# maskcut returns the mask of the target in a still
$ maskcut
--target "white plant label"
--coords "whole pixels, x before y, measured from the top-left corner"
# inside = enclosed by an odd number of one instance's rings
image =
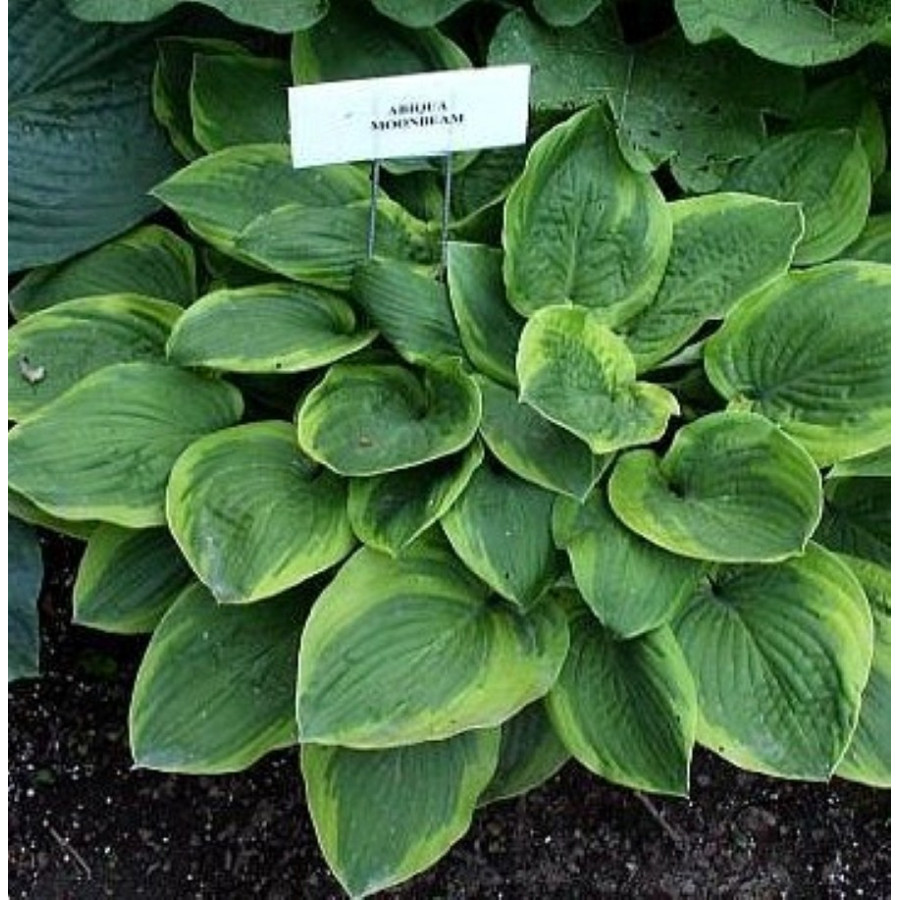
[[[335,163],[436,155],[458,151],[517,145],[526,143],[530,68],[527,64],[320,83],[289,88],[289,109],[293,166],[299,168]]]

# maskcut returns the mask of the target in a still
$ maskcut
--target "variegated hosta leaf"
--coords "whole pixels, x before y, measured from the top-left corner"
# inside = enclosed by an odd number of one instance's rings
[[[246,603],[276,595],[340,561],[355,544],[346,511],[346,483],[312,462],[297,447],[294,429],[288,422],[258,422],[223,430],[195,442],[178,458],[170,477],[167,495],[167,513],[170,530],[196,573],[220,603]]]
[[[635,450],[618,459],[609,484],[609,499],[614,512],[624,524],[651,542],[674,553],[703,560],[727,562],[773,562],[801,553],[819,520],[823,501],[819,473],[809,454],[764,417],[743,411],[710,414],[680,429],[662,460],[649,450]]]
[[[40,640],[37,602],[39,598],[44,573],[41,549],[35,531],[27,524],[12,516],[8,516],[8,592],[7,596],[8,618],[8,682],[21,678],[32,677],[39,675],[39,660]]]
[[[503,254],[499,249],[477,244],[450,242],[447,251],[447,281],[452,308],[459,330],[459,336],[469,358],[478,370],[508,387],[517,387],[515,360],[519,339],[524,322],[507,302],[502,270]]]
[[[819,65],[848,57],[885,34],[889,28],[890,4],[886,0],[821,6],[801,0],[786,0],[776,3],[735,3],[731,0],[676,0],[676,10],[685,33],[692,42],[699,43],[729,35],[760,56],[793,66]]]
[[[890,264],[891,258],[891,214],[887,212],[871,216],[857,239],[841,253],[841,258]]]
[[[585,497],[612,460],[612,455],[596,456],[585,443],[567,431],[556,426],[519,399],[514,392],[482,376],[475,376],[482,393],[483,411],[480,432],[491,451],[509,469],[525,479],[553,491],[569,495],[579,500]]]
[[[194,58],[193,74],[190,85],[190,105],[193,124],[193,136],[205,151],[214,152],[230,146],[249,144],[287,142],[289,138],[288,113],[285,92],[292,83],[289,61],[279,58],[264,58],[241,53],[237,54],[197,54]]]
[[[505,279],[511,304],[526,317],[547,305],[572,304],[597,309],[602,321],[615,325],[631,317],[650,301],[662,278],[671,241],[671,220],[662,195],[651,176],[633,171],[622,156],[614,130],[603,107],[595,106],[577,114],[541,137],[530,151],[524,173],[513,187],[506,202],[503,238]]]
[[[111,294],[67,301],[35,314],[8,331],[8,417],[13,420],[24,419],[38,411],[88,375],[111,364],[135,361],[165,361],[165,342],[181,310],[177,305],[134,294]]]
[[[382,335],[407,362],[426,365],[442,359],[463,359],[465,355],[451,309],[446,285],[436,280],[434,270],[412,266],[398,260],[374,259],[357,266],[352,283],[352,294]]]
[[[522,399],[549,420],[568,430],[586,442],[594,453],[606,453],[625,447],[654,441],[664,434],[670,416],[679,413],[676,397],[660,386],[636,381],[635,363],[624,341],[610,330],[594,311],[576,307],[555,306],[542,309],[531,317],[522,333],[516,361]]]
[[[620,329],[640,371],[648,370],[686,343],[708,319],[721,318],[741,299],[787,271],[796,245],[803,232],[803,220],[799,206],[749,195],[718,193],[670,203],[673,226],[673,244],[663,280],[652,302]]]
[[[232,147],[203,157],[183,168],[153,190],[154,195],[183,218],[194,231],[218,249],[230,255],[236,255],[235,239],[256,218],[288,204],[300,204],[319,209],[341,206],[369,198],[370,185],[365,173],[353,166],[341,165],[296,170],[291,166],[289,148],[281,144],[260,144]]]
[[[251,262],[295,280],[344,291],[351,289],[355,268],[367,258],[368,236],[371,218],[369,199],[340,206],[314,206],[305,202],[283,205],[252,220],[234,239],[238,254]],[[416,219],[387,197],[382,195],[376,202],[375,250],[380,256],[423,263],[435,261],[437,248],[433,235],[425,224]]]
[[[303,371],[325,365],[364,347],[376,338],[376,330],[362,328],[353,307],[341,296],[309,286],[275,283],[215,291],[203,297],[181,316],[174,328],[167,347],[169,358],[185,366],[201,366],[228,371],[270,373]]]
[[[554,494],[527,482],[486,460],[474,474],[459,498],[441,520],[441,526],[459,558],[496,592],[525,610],[534,605],[546,588],[557,579],[559,568],[551,531],[551,522]]]
[[[720,330],[706,343],[704,362],[710,382],[733,406],[751,409],[778,423],[822,465],[876,450],[890,442],[890,268],[877,263],[838,262],[801,272],[791,272],[734,309]]]
[[[586,768],[617,784],[668,794],[686,795],[697,714],[697,704],[694,684],[680,649],[667,626],[628,640],[621,640],[602,626],[586,607],[575,601],[570,617],[571,648],[564,667],[546,702],[553,726],[564,745]]]
[[[139,294],[186,306],[196,298],[195,260],[193,250],[189,244],[166,229],[154,224],[140,227],[89,252],[62,263],[33,270],[23,277],[9,293],[9,304],[14,316],[19,320],[41,310],[65,301],[103,294]]]
[[[831,468],[826,475],[827,479],[857,477],[889,478],[891,474],[891,447],[888,445],[871,453],[837,462]]]
[[[228,40],[190,36],[163,36],[156,41],[158,57],[152,85],[152,102],[154,115],[167,131],[171,143],[186,160],[193,160],[204,155],[204,151],[194,138],[190,99],[195,61],[200,58],[206,59],[215,56],[251,55],[242,45]]]
[[[567,550],[576,584],[584,600],[604,626],[619,637],[629,638],[653,629],[670,620],[693,590],[702,572],[702,564],[695,560],[672,554],[645,540],[622,524],[613,513],[602,489],[595,489],[582,504],[568,497],[558,497],[554,506],[553,531],[556,545]]]
[[[7,495],[8,499],[8,514],[30,525],[36,525],[51,531],[82,541],[86,541],[99,523],[88,521],[74,521],[62,519],[54,516],[37,506],[21,494],[8,487]]]
[[[322,852],[336,877],[351,897],[365,897],[405,880],[433,864],[468,830],[479,794],[490,779],[497,762],[500,737],[497,729],[485,729],[463,733],[443,741],[432,741],[399,748],[361,751],[340,747],[302,746],[301,761],[308,805]]]
[[[109,366],[89,376],[12,431],[8,441],[9,485],[46,511],[63,519],[86,520],[94,519],[133,528],[165,524],[165,489],[171,467],[184,449],[202,435],[236,423],[244,410],[240,393],[230,385],[167,366],[137,362]]]
[[[803,130],[813,128],[839,129],[844,128],[853,130],[858,134],[868,159],[871,176],[874,180],[885,170],[887,147],[884,125],[878,104],[860,71],[853,74],[836,78],[810,90],[800,116],[791,124],[794,129]]]
[[[862,698],[859,719],[850,744],[836,771],[838,776],[878,787],[890,788],[891,770],[891,624],[890,571],[882,566],[852,557],[839,556],[856,577],[867,596],[874,627],[873,635],[874,645],[872,666]]]
[[[794,255],[794,264],[809,265],[833,258],[857,238],[865,224],[871,196],[871,179],[867,156],[858,137],[853,131],[812,129],[775,138],[761,152],[736,166],[723,184],[724,189],[769,197],[777,200],[801,203],[804,220],[804,232]]]
[[[535,701],[502,725],[498,764],[492,779],[479,798],[479,806],[523,794],[547,781],[572,757],[556,734],[547,714],[545,701]]]
[[[431,368],[421,377],[396,365],[360,365],[338,364],[330,368],[323,381],[307,395],[298,413],[299,441],[306,453],[340,474],[354,476],[374,475],[419,465],[453,453],[465,447],[475,435],[481,414],[480,394],[474,381],[456,365]]]
[[[872,622],[864,592],[846,566],[830,553],[811,543],[803,555],[776,565],[722,567],[709,575],[673,625],[697,684],[699,703],[698,741],[739,767],[782,777],[827,780],[839,762],[855,728],[872,656]]]
[[[131,530],[112,525],[100,525],[91,535],[80,563],[73,591],[73,621],[81,625],[113,633],[134,634],[152,631],[181,592],[194,580],[192,571],[166,528]]]
[[[216,774],[243,770],[269,751],[297,743],[297,734],[293,711],[293,695],[296,679],[296,653],[302,624],[308,609],[308,598],[296,591],[269,602],[247,606],[219,605],[202,585],[193,583],[178,598],[156,629],[145,653],[133,689],[129,719],[130,745],[137,767],[189,774]]]
[[[823,512],[821,523],[814,536],[817,541],[830,549],[878,563],[889,568],[891,561],[891,500],[890,479],[885,477],[870,477],[866,478],[831,478],[825,483]]]
[[[442,517],[462,493],[484,456],[480,441],[474,441],[460,455],[443,458],[413,471],[406,471],[350,480],[348,501],[348,515],[355,534],[368,546],[395,556]]]
[[[396,559],[363,547],[343,567],[315,604],[301,639],[297,710],[301,741],[363,748],[381,748],[443,739],[467,730],[499,725],[530,702],[546,694],[558,675],[569,645],[564,614],[552,603],[542,604],[527,615],[491,597],[489,589],[466,570],[445,544],[424,537]]]

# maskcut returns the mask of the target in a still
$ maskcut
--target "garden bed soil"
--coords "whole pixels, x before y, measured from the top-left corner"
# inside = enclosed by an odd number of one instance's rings
[[[9,692],[9,897],[39,900],[90,900],[107,897],[224,900],[257,896],[274,900],[322,900],[344,896],[322,860],[303,801],[295,751],[272,754],[243,774],[214,777],[188,777],[133,770],[127,744],[127,699],[145,640],[109,637],[70,625],[69,599],[79,545],[52,539],[44,543],[48,572],[41,601],[43,678],[12,685]],[[890,897],[890,794],[841,781],[825,784],[785,782],[742,772],[699,750],[694,757],[691,800],[648,798],[611,786],[571,763],[542,789],[479,811],[470,832],[434,869],[387,895],[403,900],[501,900],[572,900],[580,898],[882,898]]]

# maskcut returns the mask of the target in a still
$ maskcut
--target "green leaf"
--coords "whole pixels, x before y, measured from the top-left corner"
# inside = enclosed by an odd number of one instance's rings
[[[180,593],[193,582],[193,574],[167,530],[163,528],[133,530],[111,525],[100,525],[91,535],[80,563],[73,591],[73,621],[80,625],[120,634],[136,634],[153,631]]]
[[[241,256],[251,262],[296,280],[344,291],[350,289],[355,271],[368,257],[368,236],[371,218],[370,201],[366,199],[340,207],[323,208],[304,204],[288,204],[256,218],[235,238],[236,248]],[[375,216],[376,248],[379,255],[416,262],[432,262],[436,249],[433,236],[425,224],[415,219],[385,195],[377,200]]]
[[[441,526],[459,558],[495,591],[524,610],[531,608],[559,575],[559,566],[551,532],[551,522],[554,494],[523,480],[486,460],[474,474],[460,497],[441,520]]]
[[[425,28],[436,24],[449,16],[458,9],[472,0],[372,0],[373,5],[382,14],[412,28]]]
[[[887,0],[871,0],[823,6],[801,0],[788,0],[776,3],[735,3],[730,0],[676,0],[675,7],[685,33],[691,42],[700,43],[728,35],[760,56],[793,66],[815,66],[851,56],[868,44],[880,39],[889,29],[890,8]]]
[[[707,374],[715,389],[735,407],[749,408],[775,421],[810,452],[820,466],[875,450],[890,443],[890,268],[881,264],[846,261],[789,273],[732,310],[721,329],[706,343],[704,359]]]
[[[141,294],[187,307],[196,297],[196,281],[194,253],[190,245],[166,229],[154,224],[138,228],[92,251],[61,264],[34,269],[22,278],[9,293],[9,305],[16,319],[21,320],[41,310],[65,301],[103,294]]]
[[[891,228],[891,218],[889,212],[870,217],[858,238],[841,253],[841,258],[890,264],[891,258],[890,246]]]
[[[351,480],[348,499],[348,514],[355,534],[367,545],[383,552],[396,556],[444,515],[461,494],[484,455],[481,443],[474,440],[461,455],[443,458],[411,472],[406,470],[379,476]]]
[[[612,456],[595,456],[584,442],[550,422],[526,404],[519,401],[515,393],[481,376],[476,377],[483,399],[483,416],[479,427],[482,436],[492,453],[508,468],[521,477],[542,487],[580,499],[584,498],[611,462]]]
[[[354,476],[375,475],[419,465],[456,452],[466,446],[475,435],[481,415],[480,393],[474,381],[456,366],[435,367],[426,371],[421,379],[410,371],[395,365],[338,365],[331,366],[322,382],[307,395],[298,413],[299,441],[306,453],[340,474]]]
[[[301,760],[308,804],[320,846],[330,868],[351,897],[364,897],[399,883],[434,864],[468,829],[479,793],[488,782],[497,763],[499,732],[492,729],[464,733],[447,740],[377,751],[303,745]]]
[[[181,452],[202,434],[232,425],[240,418],[243,404],[239,393],[231,386],[169,367],[147,363],[125,363],[105,368],[88,376],[58,399],[12,430],[8,443],[9,485],[52,515],[75,520],[95,519],[134,528],[164,524],[165,488],[170,469]]]
[[[633,171],[622,156],[614,130],[604,110],[598,106],[587,109],[543,135],[530,150],[524,173],[513,187],[506,202],[503,237],[505,278],[510,303],[522,314],[528,316],[545,306],[573,304],[594,308],[605,323],[615,325],[629,318],[650,302],[662,277],[671,242],[671,221],[663,196],[650,176]]]
[[[246,603],[274,596],[337,563],[350,552],[355,543],[346,512],[346,484],[305,457],[297,447],[294,429],[288,422],[257,422],[223,430],[196,441],[179,457],[171,472],[166,501],[169,527],[189,563],[219,603]]]
[[[609,499],[614,512],[626,526],[653,543],[676,554],[704,560],[727,562],[773,562],[801,553],[821,517],[822,495],[818,470],[807,452],[764,417],[746,411],[709,414],[680,429],[662,460],[649,450],[636,450],[619,457],[609,482]]]
[[[520,397],[547,419],[561,426],[585,441],[594,453],[600,454],[658,439],[665,431],[669,417],[680,412],[675,396],[657,385],[636,381],[635,363],[624,341],[607,327],[595,311],[574,307],[557,306],[542,309],[529,320],[521,336],[516,364],[521,387]]]
[[[553,533],[557,545],[568,553],[575,581],[582,597],[600,622],[617,637],[630,638],[654,629],[669,621],[694,589],[703,568],[699,562],[667,552],[643,539],[620,523],[611,510],[603,490],[594,490],[582,504],[568,497],[558,497],[554,506]]]
[[[327,17],[312,28],[294,33],[291,54],[292,69],[296,83],[302,84],[415,73],[425,71],[470,67],[470,63],[464,52],[448,38],[435,29],[418,27],[414,31],[386,20],[366,3],[338,3],[333,6]]]
[[[811,91],[800,115],[793,124],[799,130],[816,128],[835,129],[854,129],[859,137],[868,159],[871,176],[874,180],[885,170],[887,151],[885,130],[878,104],[860,74],[856,74],[835,79]]]
[[[309,286],[269,283],[231,290],[218,290],[204,296],[180,317],[167,344],[170,359],[186,366],[203,366],[227,371],[269,373],[304,371],[326,365],[371,343],[378,332],[361,328],[353,306],[337,295]]]
[[[555,680],[569,647],[564,615],[553,604],[543,604],[524,617],[512,606],[490,598],[489,589],[467,571],[444,545],[423,538],[396,559],[364,547],[351,557],[315,603],[301,640],[297,709],[301,741],[361,748],[380,748],[443,739],[467,730],[497,726],[529,703],[545,694]]]
[[[865,595],[850,571],[833,555],[811,543],[804,555],[776,565],[723,567],[711,574],[673,625],[697,684],[699,704],[698,741],[741,768],[782,777],[827,781],[841,759],[855,726],[872,656],[872,625]]]
[[[228,55],[211,55],[197,54],[194,58],[193,76],[190,87],[190,103],[194,138],[205,151],[213,152],[233,145],[289,142],[289,129],[286,90],[292,83],[290,65],[285,59],[256,57],[244,54]]]
[[[561,741],[581,764],[607,780],[636,789],[685,796],[688,790],[690,761],[697,715],[697,703],[693,681],[682,654],[670,630],[666,626],[629,640],[620,640],[602,626],[587,609],[580,604],[570,617],[571,648],[566,663],[546,701],[550,718]]]
[[[891,754],[891,624],[890,571],[878,565],[852,557],[840,556],[841,560],[848,566],[861,585],[868,599],[874,627],[874,648],[871,671],[862,698],[859,719],[849,746],[836,771],[837,776],[877,787],[890,788]]]
[[[576,109],[606,98],[616,91],[624,88],[628,78],[629,60],[616,16],[605,7],[574,28],[551,28],[529,16],[524,9],[513,9],[500,20],[489,45],[488,65],[528,64],[532,66],[530,105],[538,111],[559,111]]]
[[[170,330],[181,310],[173,304],[133,294],[109,294],[64,302],[35,314],[8,331],[8,417],[15,421],[31,416],[90,374],[112,364],[136,361],[161,362],[165,361],[165,345]]]
[[[241,23],[276,32],[288,33],[298,29],[309,28],[325,15],[328,9],[328,0],[291,0],[290,4],[279,0],[195,0],[201,4],[214,8],[229,18]],[[68,7],[76,16],[89,21],[109,21],[130,22],[143,21],[157,17],[179,5],[185,0],[141,0],[122,3],[121,0],[65,0]]]
[[[220,606],[200,584],[191,585],[181,594],[155,630],[136,677],[129,716],[130,745],[136,766],[160,771],[193,774],[217,774],[243,770],[271,750],[296,744],[297,738],[293,709],[297,646],[308,603],[304,595],[293,592],[277,600],[250,606]]]
[[[9,11],[9,100],[8,109],[9,271],[61,261],[128,229],[156,209],[157,205],[147,194],[148,189],[171,171],[177,161],[152,115],[149,102],[153,28],[90,27],[67,15],[58,0],[14,0]]]
[[[749,195],[717,193],[701,197],[684,199],[670,204],[673,226],[672,248],[660,288],[649,305],[620,328],[640,372],[650,369],[686,343],[709,319],[722,318],[740,300],[786,272],[791,262],[794,249],[803,232],[803,218],[798,206]]]
[[[835,257],[858,237],[865,224],[871,197],[871,178],[865,150],[855,133],[847,130],[829,131],[820,128],[775,137],[755,156],[736,165],[722,186],[725,190],[743,192],[801,204],[805,223],[804,234],[796,248],[794,265],[810,265]]]
[[[254,219],[287,204],[302,204],[316,209],[341,206],[370,197],[369,180],[363,172],[350,165],[331,166],[297,170],[291,166],[289,148],[278,143],[232,147],[206,156],[181,169],[166,181],[155,187],[153,193],[187,222],[191,229],[215,247],[228,255],[235,255],[235,239]]]
[[[889,478],[891,473],[891,449],[889,445],[874,452],[857,457],[841,461],[832,466],[827,475],[827,479],[851,477],[864,477]]]
[[[757,153],[764,145],[766,134],[763,113],[771,113],[781,116],[798,111],[805,89],[800,71],[766,62],[729,43],[721,42],[701,48],[691,47],[678,32],[671,32],[632,50],[629,78],[622,84],[622,90],[610,93],[609,100],[624,142],[655,160],[670,159],[672,173],[682,188],[697,192],[717,189],[731,162]]]
[[[763,114],[794,115],[799,111],[804,89],[802,74],[797,70],[768,63],[726,41],[698,49],[690,45],[675,31],[637,45],[625,43],[612,4],[608,4],[576,27],[551,28],[529,18],[523,9],[510,12],[500,21],[489,48],[490,64],[527,63],[532,65],[531,103],[539,110],[568,111],[603,99],[609,104],[618,127],[618,138],[631,157],[642,158],[651,168],[670,159],[672,173],[683,188],[693,191],[715,190],[731,161],[757,153],[766,137]],[[568,12],[579,7],[568,2],[563,5]]]
[[[447,250],[447,281],[452,309],[459,331],[459,337],[467,355],[477,369],[508,387],[517,387],[515,360],[520,335],[524,322],[507,302],[502,270],[503,254],[500,249],[476,244],[449,242]]]
[[[152,84],[152,103],[155,116],[166,130],[173,145],[185,159],[192,160],[204,155],[204,150],[194,138],[190,99],[195,57],[201,55],[207,59],[214,55],[233,56],[240,54],[249,55],[248,51],[239,44],[226,40],[188,36],[167,36],[157,40],[158,56]]]
[[[462,359],[465,355],[451,310],[446,285],[436,280],[432,271],[392,260],[373,259],[358,266],[353,277],[352,295],[384,337],[405,361],[415,364],[429,364],[442,359]]]
[[[560,27],[578,25],[590,16],[597,7],[607,0],[535,0],[535,8],[539,15],[550,25]]]
[[[825,483],[824,504],[821,524],[815,534],[816,541],[835,551],[869,560],[889,568],[891,561],[891,505],[890,478],[831,478]]]
[[[39,655],[40,641],[37,602],[39,597],[44,574],[41,550],[36,533],[29,525],[12,516],[8,516],[8,682],[39,675]]]
[[[479,806],[524,794],[548,780],[572,757],[556,734],[548,717],[544,701],[538,701],[531,704],[502,725],[499,758],[496,770],[490,782],[479,797]]]

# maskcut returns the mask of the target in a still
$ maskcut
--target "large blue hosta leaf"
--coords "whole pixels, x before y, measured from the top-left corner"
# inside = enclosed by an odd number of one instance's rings
[[[177,158],[153,117],[150,101],[150,79],[155,59],[152,27],[130,28],[84,24],[66,13],[60,0],[13,0],[9,12],[9,269],[13,271],[59,261],[88,248],[132,226],[159,206],[146,192],[175,168]]]

